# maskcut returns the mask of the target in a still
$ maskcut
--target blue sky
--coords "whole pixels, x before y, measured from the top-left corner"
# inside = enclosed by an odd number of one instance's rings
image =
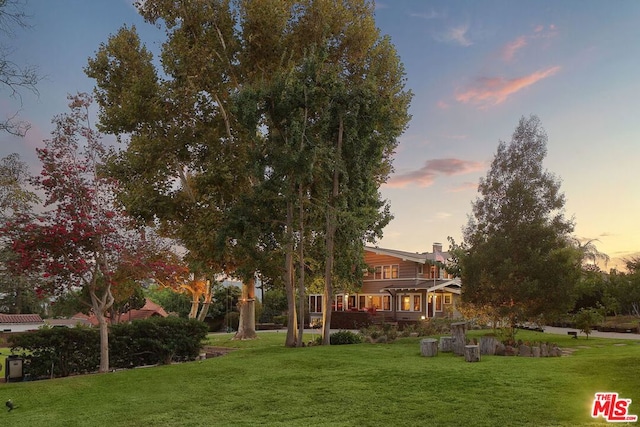
[[[538,115],[549,137],[546,167],[562,180],[562,188],[567,198],[566,215],[575,218],[577,238],[598,239],[597,246],[615,260],[640,254],[640,226],[637,219],[640,208],[640,119],[640,2],[633,0],[606,1],[582,0],[519,0],[471,1],[381,0],[376,3],[376,22],[382,33],[390,35],[406,68],[408,86],[414,93],[411,126],[401,138],[394,162],[395,173],[381,191],[389,201],[395,217],[378,246],[415,252],[430,251],[433,242],[443,242],[447,248],[447,235],[459,240],[475,197],[478,179],[485,175],[500,140],[508,141],[521,116]],[[141,20],[130,0],[25,0],[31,29],[17,30],[13,40],[3,35],[1,41],[13,49],[12,59],[19,64],[37,65],[44,78],[38,86],[39,96],[23,91],[21,104],[0,91],[0,114],[4,117],[21,108],[20,117],[33,123],[25,139],[0,134],[0,157],[16,151],[39,173],[34,148],[50,135],[52,116],[66,111],[66,94],[92,90],[93,84],[82,71],[88,59],[122,24],[135,25],[150,48],[156,50],[164,34]]]

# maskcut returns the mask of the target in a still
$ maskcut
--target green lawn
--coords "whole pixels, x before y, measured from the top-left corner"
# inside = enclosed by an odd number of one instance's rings
[[[467,363],[461,358],[442,353],[434,358],[420,357],[419,338],[403,338],[392,344],[367,344],[289,349],[283,347],[285,333],[263,333],[257,341],[235,342],[227,334],[210,336],[210,345],[232,346],[239,349],[223,357],[185,364],[35,382],[0,384],[0,399],[12,398],[17,407],[13,412],[0,412],[0,425],[43,426],[253,426],[257,425],[388,426],[507,426],[526,425],[549,426],[606,425],[605,421],[590,419],[590,408],[595,392],[612,391],[632,400],[630,414],[640,415],[640,343],[626,340],[578,339],[525,331],[517,333],[520,339],[550,341],[576,350],[571,356],[556,358],[483,357],[480,363]]]

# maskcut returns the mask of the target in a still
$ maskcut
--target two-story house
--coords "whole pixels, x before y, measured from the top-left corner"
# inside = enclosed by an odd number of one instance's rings
[[[365,247],[365,261],[369,268],[364,277],[362,289],[356,294],[336,293],[331,307],[335,311],[346,311],[350,310],[361,311],[367,310],[382,314],[387,321],[415,322],[427,318],[452,316],[457,315],[456,305],[460,298],[461,288],[460,280],[454,278],[444,270],[444,266],[449,258],[448,252],[443,252],[441,243],[434,243],[432,252],[417,253],[374,247]],[[322,294],[309,295],[310,314],[312,322],[322,317]]]

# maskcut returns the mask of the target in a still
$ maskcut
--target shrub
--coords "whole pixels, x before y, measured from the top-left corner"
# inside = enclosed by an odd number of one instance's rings
[[[285,315],[279,315],[277,316],[273,316],[273,323],[278,324],[285,326],[287,326],[288,322],[288,317]]]
[[[354,333],[350,331],[339,331],[330,335],[330,344],[334,345],[357,344],[362,342],[362,335]]]
[[[586,308],[581,308],[575,316],[575,323],[576,327],[580,329],[588,338],[592,330],[595,326],[603,321],[603,317],[599,310],[592,308],[584,309]]]
[[[168,317],[134,321],[111,326],[109,335],[110,365],[117,368],[129,368],[137,366],[193,360],[197,358],[208,329],[205,323],[192,319],[183,319],[175,317]],[[99,366],[100,349],[99,330],[85,327],[67,328],[59,328],[55,327],[10,336],[9,341],[12,351],[24,358],[24,374],[33,379],[59,377],[64,377],[74,374],[83,374],[97,371]]]
[[[8,339],[12,352],[18,353],[24,360],[23,368],[25,374],[33,379],[59,377],[66,377],[73,373],[86,373],[98,371],[99,363],[99,332],[95,329],[84,327],[69,328],[63,327],[45,328],[22,334],[11,335]]]
[[[113,367],[127,368],[137,366],[160,364],[166,364],[191,360],[195,360],[199,355],[202,343],[206,336],[208,329],[206,324],[194,319],[184,319],[176,317],[155,317],[144,320],[139,320],[129,323],[112,325],[110,339],[111,363]]]

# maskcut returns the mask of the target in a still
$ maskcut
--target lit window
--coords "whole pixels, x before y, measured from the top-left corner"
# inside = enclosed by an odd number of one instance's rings
[[[400,310],[403,311],[410,311],[411,307],[410,305],[411,299],[409,295],[402,295],[400,301]]]
[[[309,306],[310,312],[315,313],[321,313],[322,311],[322,296],[320,295],[310,295],[309,298]]]
[[[387,280],[391,279],[395,279],[399,277],[399,265],[396,264],[392,265],[379,266],[375,267],[374,279],[383,279]]]

